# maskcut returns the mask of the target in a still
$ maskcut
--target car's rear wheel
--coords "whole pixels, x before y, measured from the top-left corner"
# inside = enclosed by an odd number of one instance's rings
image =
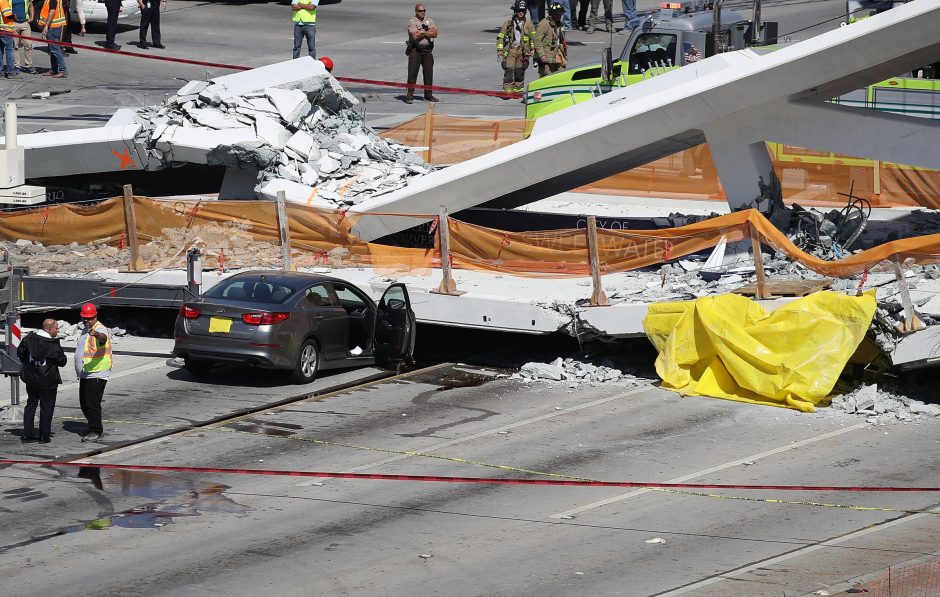
[[[186,358],[184,362],[184,367],[187,371],[195,376],[203,376],[209,373],[212,366],[211,362],[190,358]]]
[[[316,343],[312,340],[307,340],[301,346],[295,358],[294,367],[290,374],[291,380],[296,383],[301,384],[307,383],[313,381],[317,374],[319,363],[319,353]]]

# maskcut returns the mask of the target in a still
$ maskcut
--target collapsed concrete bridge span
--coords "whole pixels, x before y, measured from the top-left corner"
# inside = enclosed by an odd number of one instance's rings
[[[763,141],[775,141],[930,168],[940,168],[938,125],[931,121],[861,109],[824,105],[829,99],[940,59],[940,42],[934,33],[940,25],[940,6],[929,0],[921,0],[769,53],[749,49],[719,55],[615,91],[539,119],[529,139],[413,181],[408,187],[354,206],[353,212],[436,213],[442,204],[452,212],[483,204],[511,208],[559,193],[708,141],[732,209],[751,205],[761,194],[759,180],[769,181],[773,166]],[[418,218],[361,218],[355,232],[369,241],[420,223]]]

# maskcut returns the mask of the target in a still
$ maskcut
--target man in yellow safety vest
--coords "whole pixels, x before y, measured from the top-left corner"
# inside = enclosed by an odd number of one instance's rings
[[[316,58],[316,51],[315,47],[316,31],[317,10],[320,0],[292,0],[292,5],[294,28],[293,60],[299,58],[304,38],[307,42],[309,57]]]
[[[46,0],[41,10],[38,22],[46,39],[52,42],[61,41],[66,22],[64,0]],[[68,75],[62,47],[55,43],[50,43],[49,47],[51,62],[51,69],[42,75],[65,79]]]
[[[77,340],[74,360],[76,373],[79,379],[79,392],[80,406],[88,424],[88,430],[81,440],[98,442],[104,434],[102,422],[101,404],[105,387],[112,368],[112,348],[109,329],[98,321],[96,306],[91,303],[86,303],[81,308],[80,314],[85,327],[82,333]]]

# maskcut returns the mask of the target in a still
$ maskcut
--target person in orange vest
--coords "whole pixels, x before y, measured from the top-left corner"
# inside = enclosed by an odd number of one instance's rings
[[[0,71],[2,71],[4,78],[19,78],[19,71],[16,67],[14,57],[14,39],[12,36],[16,24],[13,12],[12,4],[10,0],[0,0]]]
[[[67,21],[65,15],[64,0],[46,0],[41,10],[38,22],[42,30],[43,37],[52,42],[62,41],[63,32]],[[42,75],[57,78],[64,78],[68,77],[62,46],[50,42],[49,47],[51,63],[51,70]]]
[[[83,442],[87,441],[98,442],[104,434],[101,406],[104,390],[112,368],[112,346],[109,329],[98,321],[96,306],[90,302],[81,306],[80,314],[85,327],[77,340],[74,359],[76,373],[79,379],[79,396],[80,406],[88,424],[88,431],[82,438]]]

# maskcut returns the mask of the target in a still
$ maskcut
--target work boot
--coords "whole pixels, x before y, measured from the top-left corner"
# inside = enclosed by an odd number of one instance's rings
[[[409,104],[413,104],[413,100],[414,101],[412,96],[406,96],[404,100],[404,103]]]
[[[139,48],[143,50],[147,49],[150,47],[147,42],[142,41],[140,42],[139,43]]]
[[[425,101],[429,102],[433,102],[435,103],[439,101],[436,97],[432,95],[425,96]]]
[[[165,49],[165,45],[164,45],[160,43],[155,43],[150,45],[154,48],[161,49]]]

